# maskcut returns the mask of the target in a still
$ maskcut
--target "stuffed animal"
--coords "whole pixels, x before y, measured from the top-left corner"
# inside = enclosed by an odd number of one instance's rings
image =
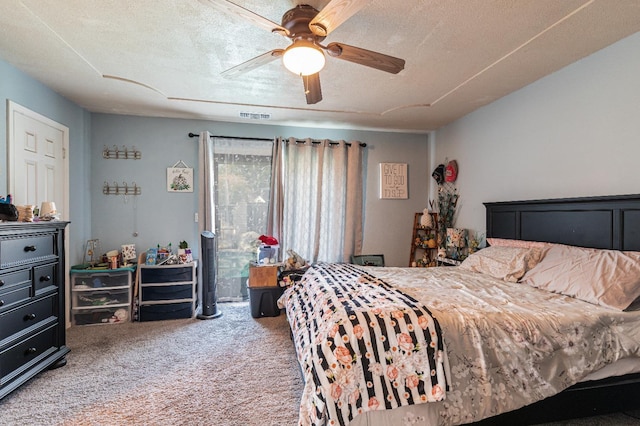
[[[285,269],[289,270],[294,269],[300,269],[304,268],[307,264],[306,260],[305,260],[293,250],[286,250],[290,257],[286,261]]]

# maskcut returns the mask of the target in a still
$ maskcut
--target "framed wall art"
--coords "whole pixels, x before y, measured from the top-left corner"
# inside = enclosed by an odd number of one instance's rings
[[[188,167],[181,159],[171,167],[167,168],[167,192],[193,192],[193,168]]]
[[[380,163],[380,188],[379,199],[408,199],[408,173],[408,168],[406,163]]]

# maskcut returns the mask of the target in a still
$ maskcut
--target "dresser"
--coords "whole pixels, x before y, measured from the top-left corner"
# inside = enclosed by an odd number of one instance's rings
[[[60,221],[30,223],[0,223],[0,398],[2,398],[45,369],[59,367],[66,364],[65,356],[69,351],[65,344],[65,293],[64,232],[68,222]]]

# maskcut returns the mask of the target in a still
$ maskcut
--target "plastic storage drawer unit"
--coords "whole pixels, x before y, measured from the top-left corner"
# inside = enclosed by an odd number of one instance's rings
[[[105,324],[121,323],[129,320],[132,303],[132,273],[136,269],[129,267],[109,270],[71,270],[71,293],[72,321],[74,325]]]
[[[196,271],[197,265],[195,261],[186,264],[168,265],[148,265],[140,263],[138,267],[139,274],[139,290],[137,300],[135,318],[140,321],[151,321],[190,318],[195,315],[197,304],[197,276]]]

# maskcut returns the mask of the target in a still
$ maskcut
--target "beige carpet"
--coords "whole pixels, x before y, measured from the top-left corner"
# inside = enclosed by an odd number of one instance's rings
[[[219,304],[223,317],[204,321],[198,319],[72,327],[68,332],[67,341],[71,350],[67,366],[43,373],[0,402],[0,425],[296,425],[302,385],[299,370],[284,315],[272,318],[252,319],[247,303]]]
[[[113,325],[72,327],[68,332],[68,344],[72,351],[68,356],[67,366],[41,374],[0,402],[0,425],[138,425],[293,426],[297,424],[299,398],[302,390],[302,380],[284,315],[272,318],[252,319],[247,303],[218,304],[223,313],[221,318],[209,320],[179,320]],[[561,425],[589,426],[602,425],[636,425],[640,421],[621,414],[557,423]]]

